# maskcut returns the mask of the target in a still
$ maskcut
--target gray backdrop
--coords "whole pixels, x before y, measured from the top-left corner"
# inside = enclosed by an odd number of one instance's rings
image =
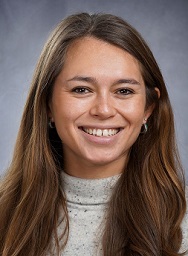
[[[23,108],[35,65],[43,45],[47,38],[50,32],[62,18],[72,13],[83,11],[92,12],[106,12],[115,14],[120,16],[128,21],[139,30],[150,46],[158,62],[164,76],[169,92],[175,115],[178,143],[183,164],[185,169],[187,182],[188,183],[188,97],[188,0],[93,0],[35,0],[31,1],[23,0],[0,0],[0,174],[3,174],[10,161],[16,137]]]

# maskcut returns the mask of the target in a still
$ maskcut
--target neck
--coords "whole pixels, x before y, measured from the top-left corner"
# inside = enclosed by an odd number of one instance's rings
[[[125,168],[126,164],[126,161],[113,161],[112,163],[104,164],[99,165],[85,162],[83,161],[79,161],[79,163],[69,160],[71,161],[66,160],[64,166],[64,171],[71,176],[72,176],[85,179],[98,179],[105,178],[109,177],[114,176],[123,172]]]

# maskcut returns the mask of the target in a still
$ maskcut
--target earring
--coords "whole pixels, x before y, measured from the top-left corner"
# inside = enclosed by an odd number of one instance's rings
[[[55,127],[55,122],[53,122],[50,120],[48,124],[49,126],[49,128],[54,129]]]
[[[143,123],[140,133],[140,134],[144,134],[147,133],[148,127],[147,122],[146,124],[147,120],[148,119],[144,118],[145,123]]]

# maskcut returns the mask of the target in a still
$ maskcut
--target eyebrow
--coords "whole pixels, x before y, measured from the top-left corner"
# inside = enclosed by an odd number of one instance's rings
[[[97,82],[96,78],[90,77],[80,76],[76,76],[72,78],[67,80],[68,82],[71,81],[80,81],[92,83],[97,83]]]
[[[68,82],[71,81],[80,81],[87,82],[95,84],[97,83],[97,79],[93,77],[77,76],[76,76],[72,78],[67,80]],[[140,85],[140,83],[136,80],[132,78],[129,78],[125,79],[120,79],[114,82],[113,85],[122,84],[127,84]]]

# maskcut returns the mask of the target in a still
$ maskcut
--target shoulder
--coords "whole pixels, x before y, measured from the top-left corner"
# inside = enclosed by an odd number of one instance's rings
[[[183,238],[182,242],[181,251],[183,251],[188,250],[188,187],[187,185],[185,192],[185,194],[187,206],[185,215],[181,225]],[[186,255],[188,255],[187,253]]]

